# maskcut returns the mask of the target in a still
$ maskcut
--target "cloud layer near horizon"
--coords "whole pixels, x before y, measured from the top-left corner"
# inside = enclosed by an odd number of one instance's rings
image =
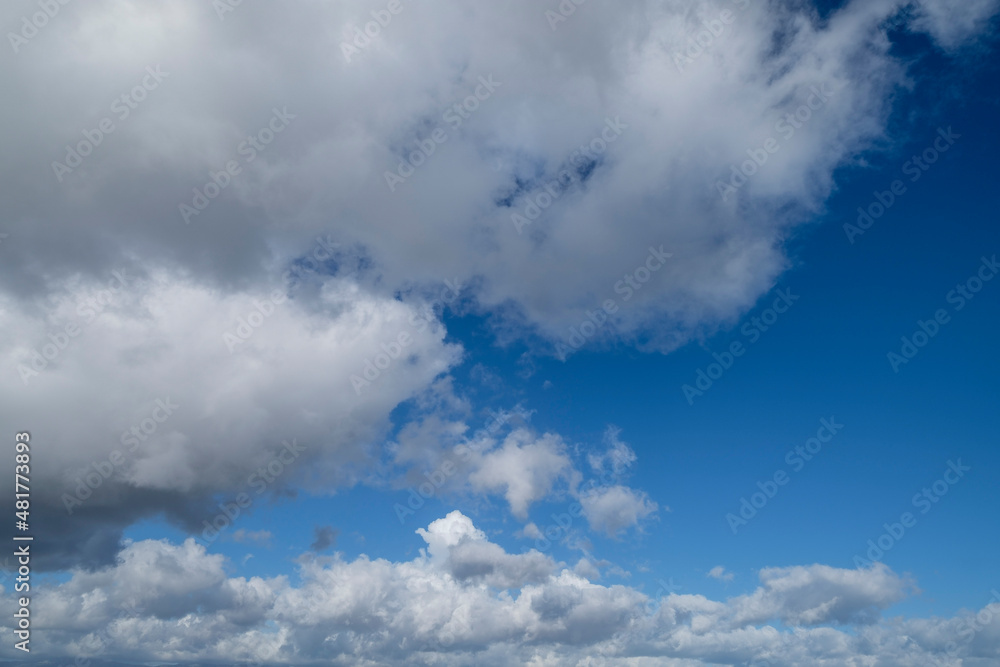
[[[1000,651],[1000,634],[995,625],[983,627],[970,611],[950,619],[908,620],[882,618],[881,613],[909,593],[913,584],[879,563],[869,569],[847,570],[818,565],[763,569],[754,592],[719,601],[696,595],[653,596],[625,586],[599,584],[595,570],[588,577],[534,550],[512,555],[491,541],[457,510],[417,531],[427,545],[409,562],[303,554],[299,559],[300,584],[292,585],[287,578],[231,577],[224,556],[209,554],[192,539],[180,544],[151,540],[128,544],[115,565],[92,573],[75,572],[69,581],[35,595],[36,643],[64,647],[50,655],[174,662],[259,661],[276,664],[392,664],[425,660],[438,664],[652,665],[745,664],[778,666],[871,664],[914,665],[987,665]],[[1000,613],[1000,604],[989,604],[979,615]]]

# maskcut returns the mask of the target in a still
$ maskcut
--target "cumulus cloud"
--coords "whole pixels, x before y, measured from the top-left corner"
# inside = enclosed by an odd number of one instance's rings
[[[328,279],[314,300],[288,297],[280,285],[263,292],[220,293],[171,273],[153,272],[143,279],[137,274],[107,300],[107,284],[75,279],[52,300],[29,304],[0,296],[0,330],[4,331],[0,367],[7,369],[8,380],[0,384],[0,418],[10,423],[30,424],[34,441],[45,442],[47,455],[34,465],[33,510],[53,529],[37,536],[43,545],[36,566],[110,562],[123,528],[134,520],[160,513],[197,534],[219,510],[207,501],[214,495],[265,497],[298,488],[321,492],[357,482],[377,458],[372,449],[396,405],[421,392],[460,359],[460,348],[443,342],[444,329],[422,320],[417,306],[370,294],[351,279]],[[364,373],[366,361],[381,355],[382,342],[410,335],[406,352],[360,393],[352,389],[351,375]],[[294,439],[297,459],[284,452]],[[241,340],[230,352],[226,335]]]
[[[968,637],[970,613],[950,619],[880,620],[878,613],[902,598],[910,584],[882,564],[866,570],[841,570],[820,566],[763,569],[760,587],[750,594],[718,602],[701,596],[670,594],[655,602],[631,587],[593,585],[594,570],[580,563],[572,570],[536,552],[512,555],[488,540],[467,516],[455,511],[418,531],[427,547],[414,561],[394,562],[361,556],[349,562],[338,556],[300,559],[299,584],[285,578],[229,577],[224,560],[190,539],[181,544],[150,540],[128,544],[115,565],[92,572],[76,571],[68,581],[40,589],[32,603],[45,624],[35,630],[35,639],[50,660],[78,655],[145,661],[261,661],[267,664],[387,664],[425,660],[440,664],[578,664],[589,656],[599,656],[603,664],[743,664],[754,659],[783,667],[801,664],[861,664],[876,655],[894,665],[947,664],[947,660],[983,658],[1000,649],[1000,636],[990,627]],[[994,615],[999,604],[981,610]],[[13,648],[0,648],[9,657]]]
[[[828,623],[853,624],[871,623],[878,619],[878,611],[903,598],[909,584],[890,571],[883,563],[866,570],[847,570],[821,565],[807,567],[767,568],[760,572],[761,586],[753,594],[736,598],[733,602],[734,614],[733,623],[739,626],[761,623],[773,617],[794,625],[816,625]]]
[[[838,168],[860,163],[866,151],[883,145],[894,93],[911,83],[884,30],[889,19],[953,52],[975,41],[997,11],[995,1],[974,0],[957,12],[944,0],[855,0],[822,17],[808,5],[695,0],[586,3],[555,31],[533,0],[409,3],[362,52],[348,61],[340,44],[378,8],[365,1],[240,4],[221,21],[212,2],[98,0],[69,4],[16,50],[0,81],[16,104],[3,105],[0,144],[0,191],[5,204],[0,271],[0,421],[28,426],[47,454],[32,463],[38,568],[77,568],[70,580],[38,594],[40,644],[66,656],[86,652],[157,661],[259,659],[279,663],[392,663],[426,650],[445,664],[604,660],[742,662],[761,655],[780,665],[869,660],[875,654],[897,664],[928,664],[958,632],[955,619],[885,623],[879,613],[902,596],[907,583],[883,567],[849,571],[821,566],[764,569],[757,591],[725,602],[670,594],[650,616],[641,592],[621,586],[600,587],[538,553],[508,554],[461,516],[423,530],[428,553],[412,561],[304,559],[298,588],[283,578],[230,578],[221,559],[192,541],[119,543],[125,526],[159,514],[187,530],[200,532],[218,497],[324,493],[365,480],[379,485],[392,465],[435,469],[449,445],[468,441],[470,454],[454,478],[457,489],[502,497],[520,521],[546,496],[577,493],[592,528],[614,535],[653,514],[659,506],[644,494],[618,483],[580,494],[580,475],[561,436],[524,430],[468,436],[464,418],[429,418],[403,431],[382,460],[394,410],[406,401],[444,413],[467,410],[445,376],[463,357],[438,320],[443,307],[489,315],[499,340],[528,339],[535,354],[551,351],[610,299],[615,307],[586,345],[616,341],[663,353],[733,320],[755,304],[789,266],[784,241],[823,208]],[[683,55],[702,21],[736,6],[732,28],[698,58]],[[996,636],[984,631],[957,650],[971,661],[996,656]],[[733,175],[770,138],[781,146],[750,178]],[[24,6],[9,2],[0,8],[4,25],[20,26]],[[303,448],[294,465],[276,460],[292,441]],[[620,462],[635,455],[610,440]],[[391,191],[385,173],[407,174]],[[614,463],[598,456],[593,471]]]
[[[446,570],[458,581],[478,580],[496,588],[521,588],[529,583],[538,583],[547,580],[555,569],[555,563],[547,556],[533,550],[525,554],[515,555],[507,554],[500,546],[488,541],[484,533],[474,527],[470,519],[456,510],[448,515],[431,523],[426,530],[418,528],[417,532],[427,542],[429,555],[437,562],[444,562]]]
[[[604,450],[578,457],[558,434],[538,433],[528,426],[513,426],[510,413],[502,412],[484,428],[473,431],[462,419],[450,419],[440,411],[416,418],[405,425],[389,448],[394,461],[404,472],[395,480],[398,486],[411,485],[425,495],[434,493],[446,498],[473,496],[502,497],[513,515],[520,520],[528,520],[534,505],[542,500],[572,499],[593,529],[615,536],[655,515],[660,506],[645,493],[622,484],[629,467],[638,459],[632,449],[618,438],[619,430],[611,426],[604,435]],[[528,521],[517,534],[530,539],[544,539],[542,529],[532,521]],[[577,465],[576,457],[586,459],[595,475],[582,484],[586,468]],[[404,517],[410,514],[405,507],[397,505],[397,513]],[[522,411],[523,422],[530,416]]]
[[[647,494],[621,485],[597,488],[581,496],[580,501],[584,515],[593,529],[613,536],[618,534],[624,529],[637,524],[657,511],[659,505],[648,498]]]
[[[275,256],[286,259],[317,233],[330,233],[342,246],[363,248],[386,291],[456,278],[473,282],[477,306],[555,343],[608,298],[618,300],[614,334],[665,351],[750,309],[788,264],[782,245],[790,230],[817,211],[833,187],[832,173],[881,141],[893,93],[906,77],[883,34],[883,24],[910,3],[893,0],[848,3],[822,20],[806,6],[688,0],[663,4],[639,0],[583,7],[554,33],[537,2],[409,4],[358,58],[345,59],[341,42],[370,17],[367,2],[245,6],[221,22],[211,5],[185,0],[149,6],[132,1],[102,0],[64,8],[19,54],[0,82],[25,102],[4,109],[6,126],[22,128],[0,140],[0,174],[9,219],[0,274],[7,289],[20,297],[47,293],[54,281],[77,272],[98,277],[127,255],[183,266],[193,280],[224,289],[266,281]],[[957,14],[937,0],[922,0],[902,24],[950,48],[978,34],[995,10],[995,1],[978,0]],[[718,185],[770,136],[780,141],[780,149],[737,193],[722,200]],[[725,8],[735,12],[734,25],[697,59],[683,55],[693,34]],[[70,174],[57,175],[53,167],[107,116],[116,127]],[[180,213],[231,160],[241,170],[189,225]],[[111,107],[156,65],[168,74],[124,119]],[[438,128],[446,139],[391,193],[384,174],[398,171]],[[663,245],[673,256],[640,290],[620,282],[646,263],[648,248]],[[779,121],[800,108],[818,90],[833,91],[803,126],[790,133]],[[520,233],[511,220],[541,201],[546,205]],[[246,142],[266,129],[274,140],[251,151]],[[268,129],[276,110],[288,123],[278,135]],[[19,23],[19,8],[4,7],[5,24]],[[471,96],[475,111],[452,110]]]
[[[735,578],[735,574],[731,572],[727,572],[723,566],[715,566],[708,572],[706,576],[721,581],[727,582],[731,581]]]
[[[502,492],[515,516],[525,518],[532,503],[545,497],[551,492],[559,479],[570,479],[573,466],[561,438],[553,434],[546,434],[537,439],[526,429],[518,429],[508,435],[500,447],[482,455],[474,472],[469,475],[469,481],[474,489],[489,492]]]
[[[529,522],[522,528],[521,533],[524,537],[531,539],[539,539],[543,538],[543,534],[540,528],[533,522]]]
[[[6,207],[0,271],[0,362],[12,381],[0,385],[0,417],[36,426],[63,469],[38,468],[42,488],[75,490],[132,427],[157,428],[67,523],[61,495],[38,497],[38,511],[93,564],[110,561],[123,525],[161,511],[190,530],[201,524],[208,495],[242,491],[255,467],[265,466],[292,429],[308,449],[308,473],[276,483],[271,493],[353,484],[363,476],[394,407],[427,391],[461,356],[436,321],[442,305],[490,314],[500,336],[558,343],[608,299],[615,301],[612,322],[589,340],[618,337],[645,349],[667,351],[749,309],[788,265],[782,242],[817,210],[833,187],[833,173],[881,142],[894,91],[908,81],[883,28],[909,4],[894,0],[850,2],[823,18],[801,4],[738,3],[730,33],[715,39],[707,56],[681,57],[702,20],[734,5],[724,0],[582,5],[556,32],[535,2],[409,4],[358,58],[346,59],[341,43],[371,11],[364,2],[241,6],[222,21],[210,4],[186,0],[149,5],[129,0],[69,4],[15,52],[17,65],[0,71],[0,82],[19,102],[3,109],[4,126],[19,128],[0,137],[0,187]],[[474,492],[502,494],[520,519],[560,482],[572,486],[571,468],[554,435],[531,442],[519,436],[489,454],[467,478]],[[936,0],[923,0],[902,16],[904,29],[926,32],[946,49],[973,40],[991,18],[996,3],[979,0],[958,15]],[[607,531],[650,508],[632,492],[618,489],[589,497],[595,520]],[[276,290],[289,266],[297,267],[293,293],[249,338],[222,339]],[[772,136],[781,146],[749,180],[725,191],[734,167]],[[447,138],[391,192],[384,178],[424,146],[437,129]],[[123,267],[138,282],[108,300],[101,295]],[[42,550],[56,567],[74,562],[67,549],[51,543]],[[552,200],[519,231],[511,219],[546,201]],[[179,406],[166,422],[150,421],[167,398]],[[0,15],[8,25],[20,25],[19,7],[5,4]],[[37,355],[60,346],[72,324],[81,330],[47,361]],[[781,121],[805,108],[810,116],[797,127]],[[670,260],[650,263],[664,247]]]

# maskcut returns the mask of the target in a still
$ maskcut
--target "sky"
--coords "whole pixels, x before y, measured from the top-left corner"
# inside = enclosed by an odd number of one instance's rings
[[[7,45],[0,77],[8,96],[0,140],[0,414],[13,468],[30,477],[27,515],[11,517],[11,549],[0,572],[3,664],[179,665],[972,666],[1000,665],[1000,578],[996,571],[999,457],[995,432],[1000,236],[993,219],[1000,103],[995,0],[966,0],[960,12],[944,0],[763,3],[759,0],[415,3],[409,0],[278,3],[17,0],[0,9]],[[27,544],[30,574],[15,570]],[[14,474],[1,487],[15,503]]]

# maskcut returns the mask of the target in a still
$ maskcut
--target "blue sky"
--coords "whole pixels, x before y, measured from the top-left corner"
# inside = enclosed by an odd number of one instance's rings
[[[961,17],[941,1],[764,5],[722,0],[666,8],[634,0],[615,8],[583,4],[555,25],[534,5],[421,8],[361,2],[289,12],[244,6],[222,14],[179,0],[162,9],[67,8],[13,52],[10,84],[22,87],[24,138],[6,137],[9,205],[0,234],[0,359],[10,376],[0,398],[0,422],[32,431],[36,527],[33,646],[40,661],[88,655],[116,664],[578,664],[594,655],[611,664],[717,665],[992,664],[1000,658],[1000,621],[963,633],[975,613],[997,616],[996,508],[1000,463],[996,439],[1000,233],[993,223],[1000,71],[994,56],[996,2],[975,0]],[[170,75],[72,172],[53,179],[51,162],[98,124],[106,102],[133,86],[137,62],[161,62]],[[286,109],[287,127],[190,222],[177,216],[248,135],[262,137],[273,109]],[[123,445],[122,432],[152,424],[140,446],[81,498],[78,485]],[[65,43],[91,55],[75,72],[94,89],[40,89],[35,83],[74,58]],[[112,269],[130,277],[98,318],[82,321],[77,304],[100,296]],[[682,69],[675,59],[725,10],[736,18]],[[558,347],[610,299],[610,320],[567,356]],[[322,25],[345,33],[374,19],[381,27],[348,58]],[[454,103],[465,104],[466,121],[434,139],[435,123]],[[766,155],[728,197],[717,186],[754,155]],[[153,25],[172,21],[190,41],[184,54]],[[82,330],[49,355],[44,345],[73,322]],[[404,511],[421,482],[440,480],[419,507]],[[242,495],[251,502],[232,522],[218,517]],[[121,41],[95,42],[86,21],[112,31]],[[169,396],[181,406],[161,420],[154,407]],[[302,447],[293,459],[275,463],[289,440]],[[568,164],[576,169],[558,189],[545,189]],[[643,284],[628,299],[620,285],[628,274]],[[780,118],[808,115],[784,138]],[[5,10],[5,24],[18,25],[27,6]],[[435,302],[445,285],[459,289],[454,301]],[[595,156],[574,163],[574,151],[589,143]],[[202,527],[215,519],[226,525],[210,540]],[[486,93],[477,87],[487,74],[502,83]],[[808,111],[816,90],[836,91]],[[24,657],[5,644],[0,659]],[[387,189],[385,172],[406,177]],[[859,229],[859,207],[874,221]]]

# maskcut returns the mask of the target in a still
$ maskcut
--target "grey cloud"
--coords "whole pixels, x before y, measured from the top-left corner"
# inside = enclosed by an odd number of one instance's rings
[[[7,290],[21,298],[44,294],[73,272],[93,276],[128,258],[137,266],[183,267],[193,278],[224,290],[246,289],[274,278],[259,269],[290,258],[320,232],[368,255],[385,291],[455,277],[475,285],[479,308],[510,312],[521,336],[531,329],[550,341],[561,340],[606,298],[619,300],[615,332],[629,340],[644,333],[651,349],[667,350],[748,310],[786,267],[781,240],[820,206],[833,187],[832,172],[880,141],[893,90],[905,81],[904,71],[879,38],[879,26],[905,2],[851,3],[822,22],[802,7],[751,4],[737,13],[731,35],[721,37],[682,74],[673,62],[699,24],[693,19],[735,7],[732,2],[587,4],[554,33],[536,2],[408,5],[356,60],[346,63],[339,42],[371,9],[362,3],[242,6],[223,22],[202,2],[176,0],[114,13],[110,1],[68,4],[0,76],[19,103],[5,108],[5,125],[24,130],[4,135],[0,166],[10,221],[0,274]],[[838,90],[728,203],[715,189],[784,115],[802,106],[814,86]],[[537,197],[579,149],[618,116],[627,127],[578,177],[582,184],[560,196],[521,236],[509,218]],[[983,0],[962,18],[927,0],[910,23],[950,46],[977,33],[995,8]],[[449,136],[396,193],[389,193],[383,180],[437,126]],[[51,166],[109,116],[116,128],[60,184]],[[241,170],[189,225],[178,211],[232,159]],[[673,258],[626,301],[621,279],[641,266],[649,247],[663,245]],[[491,76],[502,85],[456,128],[445,119],[447,110]],[[170,73],[125,119],[112,109],[116,99],[142,83],[149,66]],[[294,118],[260,151],[243,145],[285,107]],[[15,24],[20,10],[10,5],[2,17]],[[773,34],[785,35],[772,52]]]
[[[309,547],[311,551],[321,552],[335,546],[339,532],[331,526],[318,526],[314,529],[315,535],[315,540]]]

